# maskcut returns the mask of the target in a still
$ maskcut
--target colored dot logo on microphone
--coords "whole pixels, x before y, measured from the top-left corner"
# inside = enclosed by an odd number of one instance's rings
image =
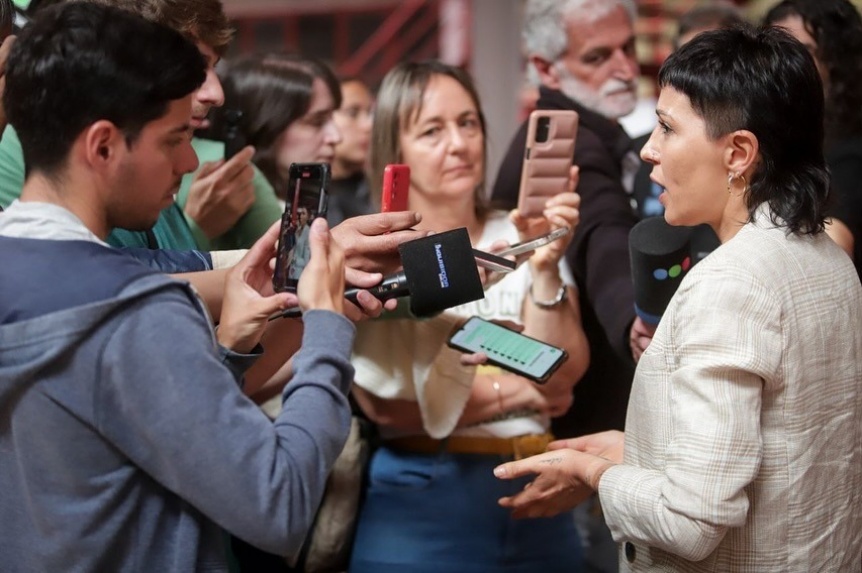
[[[653,275],[656,280],[662,281],[671,278],[676,278],[689,269],[691,265],[690,257],[686,257],[680,264],[674,265],[668,269],[657,269],[653,271]]]

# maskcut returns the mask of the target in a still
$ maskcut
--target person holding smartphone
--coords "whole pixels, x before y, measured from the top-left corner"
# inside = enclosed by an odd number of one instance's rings
[[[243,114],[237,126],[247,142],[255,148],[253,160],[273,186],[279,199],[283,203],[288,195],[289,168],[292,163],[332,163],[335,156],[335,147],[343,138],[334,118],[335,111],[342,104],[341,90],[337,79],[329,67],[314,58],[284,53],[266,53],[242,57],[228,63],[220,73],[225,93],[225,109],[239,110]],[[222,111],[216,111],[213,120],[216,127],[225,121]]]
[[[344,254],[320,220],[310,233],[312,257],[295,295],[272,293],[270,264],[279,227],[273,226],[226,277],[220,325],[215,331],[193,287],[144,267],[104,242],[112,227],[148,228],[172,200],[181,176],[199,165],[190,141],[193,93],[205,79],[206,62],[195,45],[178,33],[126,11],[89,2],[73,2],[40,12],[21,34],[10,55],[4,99],[10,123],[18,129],[29,172],[20,199],[0,216],[0,243],[5,273],[0,289],[0,406],[5,430],[0,435],[0,485],[4,509],[0,527],[0,554],[7,571],[228,571],[225,530],[271,552],[297,552],[314,518],[327,476],[347,436],[350,414],[347,397],[353,372],[348,360],[355,329],[344,316]],[[295,298],[306,313],[302,347],[293,362],[294,378],[283,394],[284,413],[273,423],[242,393],[243,373],[260,355],[259,342],[270,314],[287,307]]]
[[[543,450],[551,417],[563,414],[571,404],[571,390],[587,367],[587,345],[580,323],[578,298],[562,259],[570,239],[562,238],[536,250],[525,264],[486,290],[485,299],[453,308],[433,318],[420,321],[405,314],[359,325],[353,363],[357,371],[353,396],[378,429],[382,442],[371,459],[369,480],[355,538],[349,571],[354,573],[402,571],[427,572],[478,570],[491,573],[509,571],[579,571],[580,562],[573,519],[569,516],[521,523],[511,519],[496,503],[511,484],[499,489],[491,471],[500,460]],[[387,74],[379,91],[372,133],[370,188],[381,190],[384,168],[391,163],[410,167],[409,207],[424,216],[417,228],[439,231],[466,227],[473,244],[483,248],[495,242],[514,243],[562,227],[576,227],[578,196],[571,191],[549,199],[541,216],[531,219],[490,209],[484,196],[486,129],[479,99],[470,77],[463,70],[434,61],[400,64]],[[453,327],[473,316],[522,324],[526,334],[565,349],[571,357],[542,385],[503,370],[461,364],[461,353],[446,346]],[[570,191],[574,189],[576,176],[573,171]]]

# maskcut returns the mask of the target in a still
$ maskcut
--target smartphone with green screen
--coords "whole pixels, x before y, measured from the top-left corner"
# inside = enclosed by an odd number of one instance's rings
[[[564,350],[479,317],[472,317],[452,332],[448,342],[449,346],[462,352],[469,353],[483,352],[487,355],[489,363],[539,383],[545,383],[549,378],[568,358],[568,353]]]

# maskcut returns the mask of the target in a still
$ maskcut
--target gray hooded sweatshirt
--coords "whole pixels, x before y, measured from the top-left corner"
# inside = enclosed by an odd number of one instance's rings
[[[241,391],[241,373],[256,357],[230,353],[216,344],[208,317],[190,286],[153,272],[119,252],[80,235],[68,241],[16,237],[14,209],[0,216],[0,479],[0,569],[5,572],[182,572],[227,570],[223,529],[268,552],[287,555],[298,551],[320,502],[328,473],[347,436],[350,414],[346,396],[353,373],[348,361],[355,329],[344,317],[323,310],[306,313],[302,348],[294,360],[294,377],[284,392],[284,409],[273,424]]]

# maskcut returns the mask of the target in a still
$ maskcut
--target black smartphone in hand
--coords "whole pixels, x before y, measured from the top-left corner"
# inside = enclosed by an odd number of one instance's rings
[[[487,355],[489,363],[539,383],[545,383],[549,378],[568,358],[568,354],[565,350],[522,334],[493,322],[474,316],[454,330],[448,341],[449,346],[465,353],[475,353],[482,352]]]
[[[287,200],[282,218],[273,281],[273,287],[276,292],[295,292],[302,272],[310,259],[309,231],[312,221],[316,218],[326,216],[327,204],[326,190],[330,177],[330,165],[323,163],[299,164],[293,163],[289,169]]]
[[[232,109],[228,109],[223,112],[224,122],[224,128],[223,139],[225,146],[224,156],[225,160],[229,160],[247,145],[245,136],[242,133],[240,125],[243,115],[242,110]]]

